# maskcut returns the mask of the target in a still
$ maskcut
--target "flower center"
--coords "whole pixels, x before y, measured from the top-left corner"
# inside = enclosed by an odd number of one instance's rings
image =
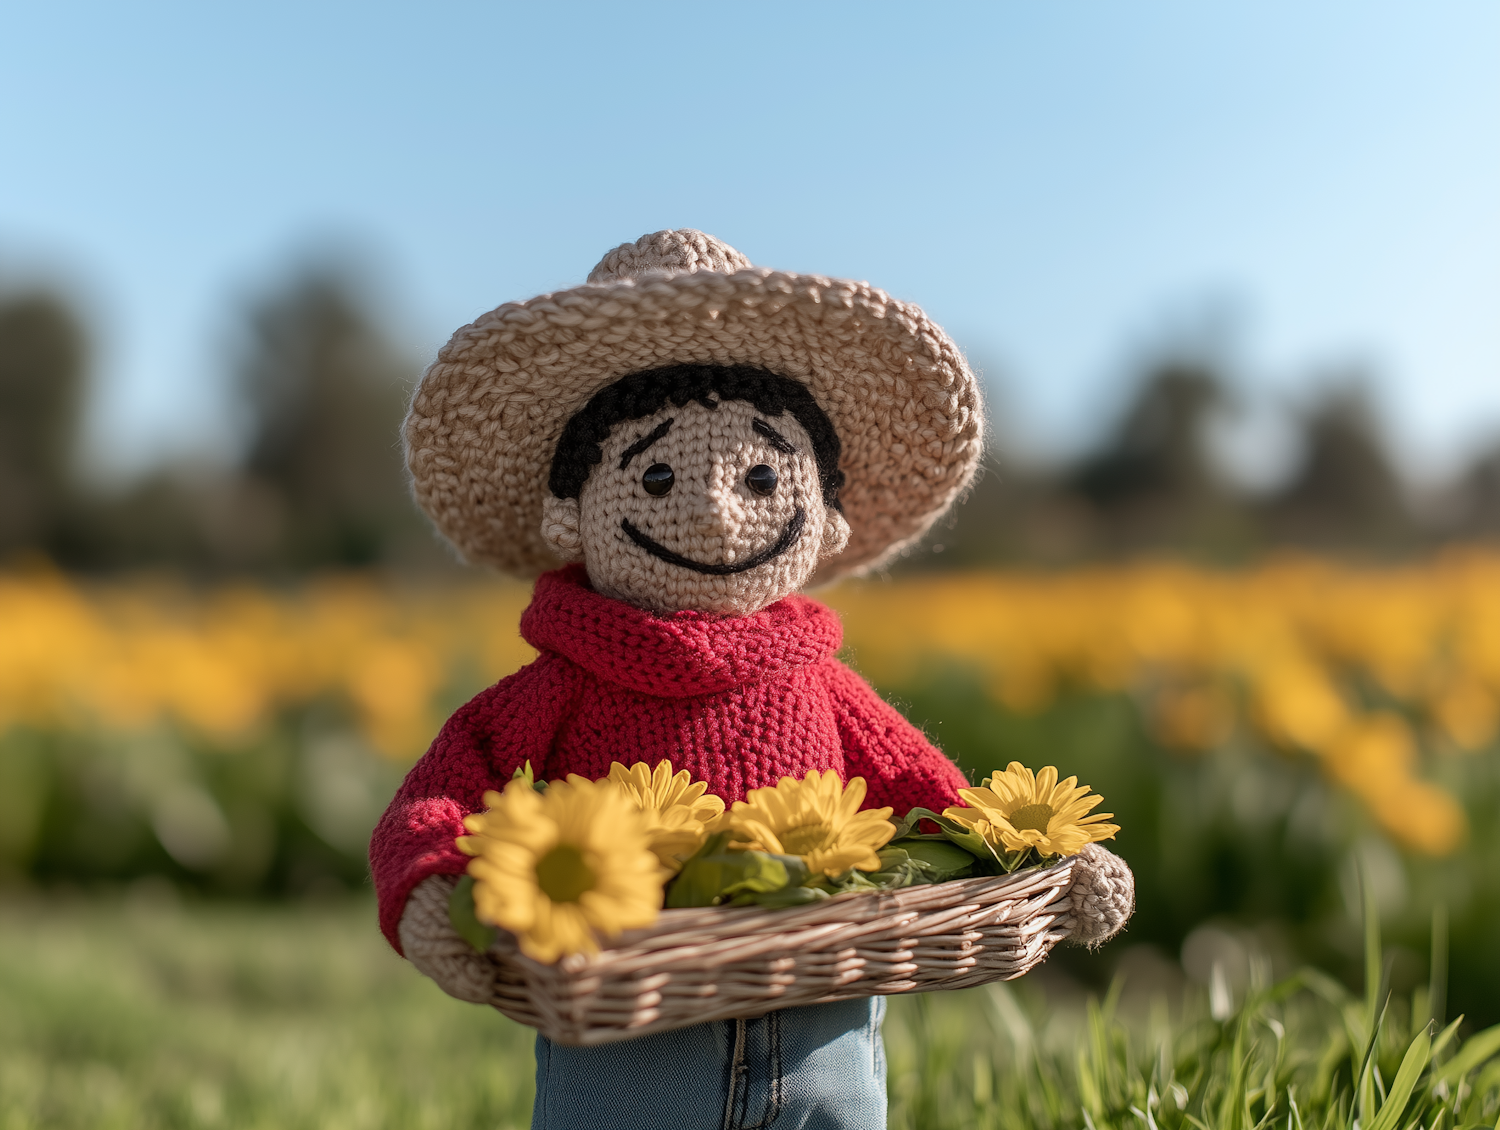
[[[539,859],[536,865],[536,876],[539,888],[554,902],[577,902],[581,894],[593,889],[596,884],[596,875],[585,861],[582,852],[572,845],[559,844]]]
[[[800,826],[781,833],[779,838],[787,854],[792,855],[804,856],[827,845],[831,831],[827,825],[820,823]]]
[[[1013,827],[1018,830],[1033,830],[1045,832],[1054,813],[1054,809],[1046,804],[1031,804],[1019,808],[1012,812],[1008,818]]]

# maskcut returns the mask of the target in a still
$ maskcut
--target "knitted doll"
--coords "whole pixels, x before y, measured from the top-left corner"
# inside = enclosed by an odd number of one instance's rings
[[[452,931],[446,898],[469,861],[454,845],[465,817],[529,759],[539,779],[606,776],[611,764],[671,761],[731,804],[755,789],[817,768],[868,781],[867,807],[944,809],[966,780],[923,736],[835,657],[842,631],[833,612],[796,592],[805,585],[873,565],[919,537],[969,483],[982,448],[978,383],[951,340],[918,309],[863,284],[754,269],[740,253],[701,232],[661,231],[609,252],[583,286],[500,307],[457,333],[422,379],[405,430],[416,499],[468,560],[539,578],[520,630],[540,656],[457,711],[407,778],[372,837],[371,860],[386,938],[452,996],[489,1001],[496,969]],[[869,1130],[886,1125],[881,996],[671,1031],[595,1048],[563,1047],[538,1036],[535,1127],[553,1130],[712,1130],[735,1127]]]

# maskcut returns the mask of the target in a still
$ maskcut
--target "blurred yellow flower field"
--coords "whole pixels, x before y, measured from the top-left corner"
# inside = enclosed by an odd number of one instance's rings
[[[500,583],[440,591],[381,586],[360,577],[329,577],[286,592],[240,584],[206,591],[160,581],[81,586],[57,574],[0,578],[0,725],[144,727],[166,718],[218,738],[235,738],[263,724],[279,709],[332,694],[347,698],[372,746],[393,759],[411,759],[421,752],[441,722],[434,701],[455,677],[477,689],[518,668],[535,654],[519,637],[517,623],[529,596],[522,586]]]
[[[1357,796],[1393,838],[1420,852],[1439,856],[1456,850],[1467,834],[1463,809],[1426,771],[1429,761],[1491,746],[1500,727],[1500,554],[1476,549],[1401,568],[1360,569],[1312,559],[1281,559],[1246,572],[1214,572],[1160,562],[1057,573],[987,573],[848,583],[822,595],[844,615],[848,651],[859,670],[883,687],[908,685],[942,663],[969,666],[1008,710],[1037,711],[1068,690],[1127,692],[1138,698],[1160,743],[1185,751],[1207,750],[1248,732],[1291,755],[1316,757],[1328,779]],[[436,588],[336,575],[284,590],[244,583],[203,589],[158,579],[90,584],[43,572],[0,577],[0,727],[124,731],[171,724],[214,740],[240,740],[291,707],[333,697],[344,702],[369,745],[398,763],[418,756],[456,701],[524,664],[533,654],[517,631],[528,588],[499,580]]]
[[[1162,744],[1185,750],[1207,750],[1246,726],[1284,750],[1319,757],[1329,777],[1360,797],[1393,836],[1423,853],[1441,855],[1456,849],[1465,835],[1464,813],[1452,797],[1423,778],[1421,751],[1453,756],[1490,746],[1500,728],[1500,554],[1468,550],[1412,567],[1363,570],[1312,559],[1286,559],[1243,573],[1216,573],[1166,563],[1053,574],[991,574],[848,586],[834,594],[861,670],[881,684],[905,686],[936,656],[957,657],[981,670],[996,698],[1017,712],[1040,709],[1065,688],[1129,691],[1140,696]]]

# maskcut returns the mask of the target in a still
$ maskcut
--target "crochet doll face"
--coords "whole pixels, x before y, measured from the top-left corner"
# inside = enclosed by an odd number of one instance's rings
[[[561,558],[583,560],[596,591],[654,611],[694,610],[726,614],[749,614],[799,589],[812,575],[820,558],[838,553],[848,540],[849,528],[838,509],[826,502],[812,437],[791,412],[770,415],[744,399],[667,404],[649,416],[617,422],[598,445],[602,459],[589,473],[576,499],[549,497],[544,508],[544,535]]]

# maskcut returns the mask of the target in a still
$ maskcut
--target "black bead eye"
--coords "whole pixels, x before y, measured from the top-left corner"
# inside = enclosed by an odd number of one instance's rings
[[[654,496],[663,496],[671,490],[675,480],[674,472],[670,466],[662,463],[656,463],[647,468],[642,477],[642,484],[647,493]]]
[[[774,492],[778,484],[778,474],[770,465],[761,464],[753,467],[748,471],[745,480],[748,487],[758,495],[769,495]]]

